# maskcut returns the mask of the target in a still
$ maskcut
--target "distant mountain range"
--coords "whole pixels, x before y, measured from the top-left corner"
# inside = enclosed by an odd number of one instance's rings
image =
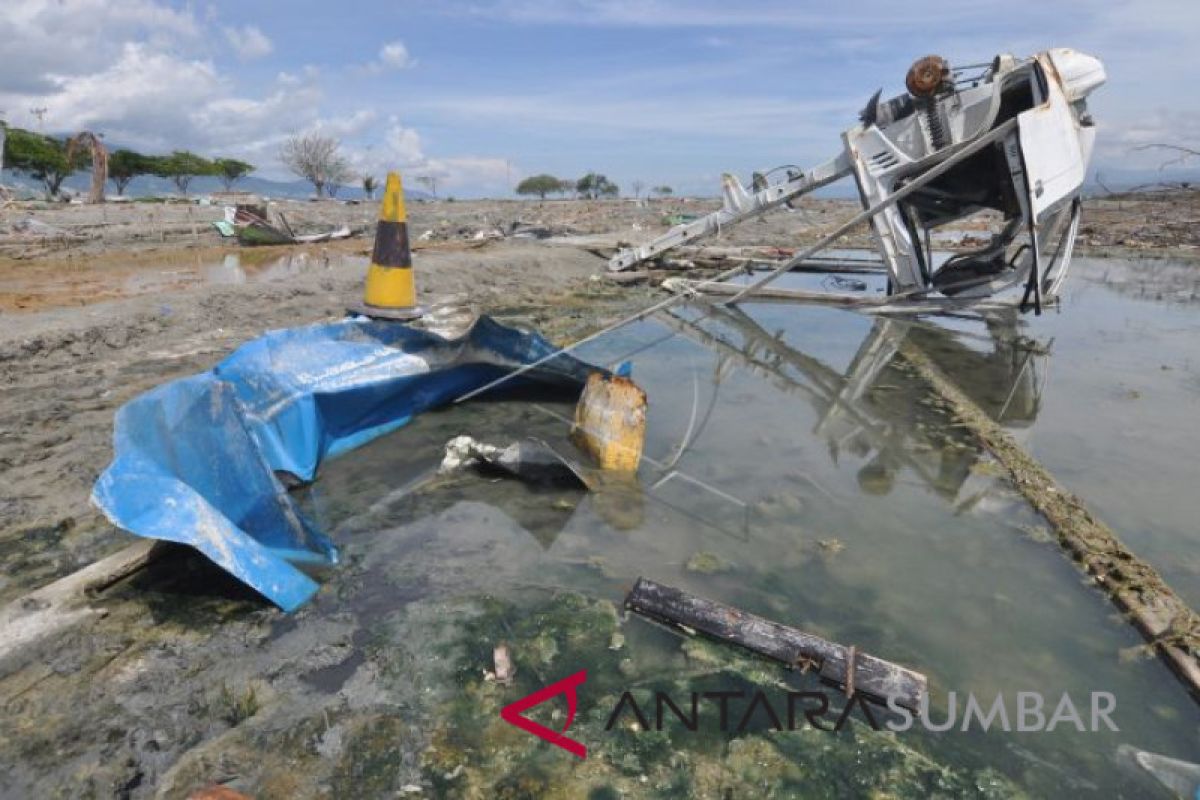
[[[1101,181],[1111,190],[1118,191],[1162,181],[1172,182],[1189,181],[1200,187],[1200,168],[1177,167],[1167,171],[1115,169],[1100,170]],[[234,189],[270,198],[307,199],[313,196],[312,185],[306,181],[277,181],[251,176],[239,180]],[[169,179],[141,175],[127,186],[125,194],[130,197],[174,196],[179,193]],[[15,187],[32,196],[42,197],[41,183],[7,169],[0,173],[0,182],[9,187]],[[189,185],[189,195],[195,197],[223,191],[221,181],[212,177],[198,177]],[[842,182],[815,192],[816,197],[849,199],[857,197],[852,182]],[[90,173],[82,172],[69,176],[63,186],[75,194],[86,194],[90,187]],[[366,199],[360,186],[343,186],[338,193],[338,199]],[[1095,179],[1096,173],[1094,168],[1085,184],[1085,194],[1091,196],[1105,193]],[[428,200],[434,198],[429,193],[406,187],[405,196],[410,200]],[[116,191],[110,182],[106,193],[115,197]],[[376,198],[380,196],[381,186],[376,192]]]
[[[277,181],[249,176],[235,183],[234,190],[248,192],[270,198],[307,199],[313,196],[312,185],[306,181]],[[177,195],[178,191],[170,180],[153,176],[138,176],[126,188],[125,195],[132,198]],[[2,172],[2,181],[6,186],[19,188],[39,197],[44,193],[41,183],[7,169]],[[206,176],[195,178],[189,186],[188,194],[194,197],[224,191],[224,187],[218,179]],[[90,188],[90,173],[82,172],[71,176],[64,181],[64,187],[71,192],[86,195]],[[338,192],[337,199],[365,199],[365,194],[360,186],[344,186]],[[405,197],[411,200],[433,199],[429,193],[405,187]],[[116,196],[116,190],[110,181],[107,188],[107,195]],[[376,192],[376,198],[380,196],[381,187]]]

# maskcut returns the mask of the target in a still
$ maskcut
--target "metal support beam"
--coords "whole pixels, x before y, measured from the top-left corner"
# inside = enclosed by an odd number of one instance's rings
[[[735,177],[728,174],[723,175],[723,208],[691,222],[674,227],[668,232],[646,244],[621,250],[610,259],[608,270],[622,271],[680,245],[691,243],[720,232],[724,228],[757,216],[787,203],[804,194],[850,175],[852,170],[848,157],[842,154],[792,180],[774,185],[754,193],[747,193]]]

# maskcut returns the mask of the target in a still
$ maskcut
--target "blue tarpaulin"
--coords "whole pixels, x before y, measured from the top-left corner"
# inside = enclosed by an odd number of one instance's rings
[[[275,472],[287,472],[305,481],[313,480],[322,461],[406,424],[415,415],[448,402],[520,366],[552,354],[556,348],[539,335],[506,327],[481,316],[465,335],[453,339],[401,324],[360,319],[271,332],[243,345],[209,372],[164,384],[123,405],[116,414],[113,461],[96,482],[91,499],[114,524],[139,536],[187,544],[288,612],[313,596],[318,585],[294,563],[336,564],[336,547],[301,516]],[[593,366],[561,354],[505,385],[527,385],[531,382],[578,390]]]

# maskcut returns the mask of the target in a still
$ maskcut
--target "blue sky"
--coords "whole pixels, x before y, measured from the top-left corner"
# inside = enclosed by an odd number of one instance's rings
[[[378,173],[389,167],[440,177],[443,193],[503,195],[510,180],[543,171],[565,176],[600,170],[627,187],[634,179],[690,193],[713,193],[722,170],[740,173],[784,163],[812,164],[837,153],[840,135],[876,87],[898,93],[907,67],[915,57],[936,52],[956,63],[983,61],[1004,50],[1023,56],[1049,46],[1072,46],[1103,58],[1111,78],[1092,103],[1101,131],[1095,167],[1111,176],[1149,176],[1164,157],[1131,149],[1150,140],[1200,145],[1200,109],[1193,83],[1200,72],[1200,3],[1157,0],[1142,2],[954,2],[923,16],[898,3],[709,2],[674,0],[484,0],[325,2],[313,0],[178,3],[165,0],[6,0],[0,12],[0,108],[11,124],[38,126],[29,109],[44,108],[47,131],[98,130],[112,140],[152,150],[186,147],[210,154],[242,156],[259,165],[265,177],[285,177],[275,157],[281,141],[292,133],[317,129],[338,136],[358,170]]]

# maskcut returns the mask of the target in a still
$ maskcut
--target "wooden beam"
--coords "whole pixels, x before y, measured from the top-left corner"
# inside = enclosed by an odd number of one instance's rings
[[[953,415],[1005,467],[1014,485],[1054,528],[1060,547],[1076,560],[1118,607],[1126,611],[1134,624],[1179,677],[1194,699],[1200,702],[1200,617],[1163,579],[1156,570],[1126,547],[1109,527],[1090,512],[1082,500],[1060,485],[1049,471],[1033,458],[996,422],[943,373],[922,349],[906,338],[898,352],[944,401]]]
[[[896,704],[915,711],[927,693],[928,681],[923,674],[779,623],[639,577],[626,599],[625,606],[635,612],[672,626],[702,633],[725,642],[730,642],[793,668],[817,667],[821,678],[842,687],[850,695],[858,692],[883,702],[893,697]]]
[[[162,556],[167,549],[162,542],[154,540],[140,540],[118,552],[17,599],[0,609],[0,664],[35,643],[91,618],[104,616],[103,612],[89,604],[90,595],[101,591],[134,574]]]

